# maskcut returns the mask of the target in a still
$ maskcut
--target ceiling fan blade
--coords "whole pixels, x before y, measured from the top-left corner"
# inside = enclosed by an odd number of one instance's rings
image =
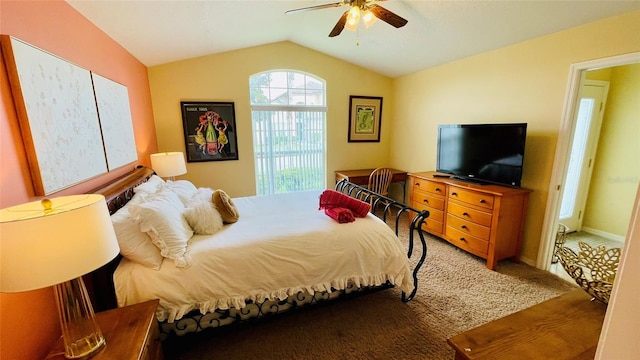
[[[340,34],[344,28],[345,25],[347,20],[347,16],[349,12],[347,9],[338,21],[332,30],[329,35],[329,37],[334,37]]]
[[[379,19],[397,28],[399,28],[407,24],[408,21],[383,7],[375,4],[373,4],[368,6],[368,9]]]
[[[289,10],[285,12],[285,14],[289,14],[297,12],[307,11],[323,9],[327,8],[338,7],[344,5],[344,3],[342,2],[336,2],[338,3],[334,3],[319,5],[301,8]]]

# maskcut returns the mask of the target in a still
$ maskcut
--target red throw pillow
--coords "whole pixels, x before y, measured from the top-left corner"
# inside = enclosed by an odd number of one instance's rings
[[[319,209],[344,208],[351,210],[351,211],[355,217],[366,217],[371,207],[369,203],[353,198],[343,193],[334,190],[328,189],[321,194],[319,200]]]
[[[354,216],[350,209],[337,207],[335,208],[325,208],[324,210],[325,214],[335,220],[339,223],[347,223],[355,221]]]

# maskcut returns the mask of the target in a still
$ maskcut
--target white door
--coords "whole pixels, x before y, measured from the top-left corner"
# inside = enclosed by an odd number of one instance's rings
[[[568,227],[570,231],[580,231],[582,224],[583,214],[586,203],[587,195],[598,143],[598,139],[609,86],[608,82],[591,80],[585,80],[580,91],[574,132],[568,169],[562,195],[559,221]]]

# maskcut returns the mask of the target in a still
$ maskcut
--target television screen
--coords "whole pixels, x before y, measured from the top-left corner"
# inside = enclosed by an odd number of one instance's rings
[[[461,180],[501,184],[519,187],[521,182],[527,123],[512,123],[510,124],[473,124],[439,125],[438,130],[437,161],[437,171],[453,175]]]

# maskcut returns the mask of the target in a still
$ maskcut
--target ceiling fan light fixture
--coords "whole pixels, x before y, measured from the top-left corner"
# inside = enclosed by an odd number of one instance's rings
[[[376,20],[376,17],[370,9],[367,9],[362,16],[362,19],[364,23],[367,28],[371,26]]]
[[[359,7],[357,6],[353,6],[349,11],[345,25],[345,26],[348,30],[355,31],[360,20],[361,16],[361,12]]]

